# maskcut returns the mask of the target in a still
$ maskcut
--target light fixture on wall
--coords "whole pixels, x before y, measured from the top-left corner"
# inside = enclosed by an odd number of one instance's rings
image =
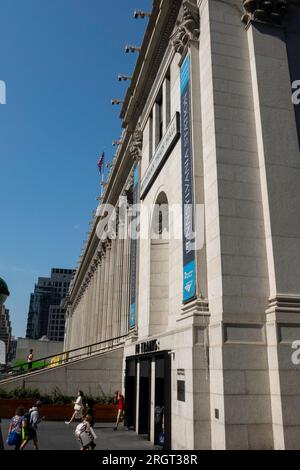
[[[117,99],[113,99],[112,98],[111,103],[114,107],[114,105],[119,105],[124,103],[124,101]]]
[[[141,10],[137,10],[135,11],[134,12],[134,18],[137,19],[145,19],[146,17],[149,18],[151,17],[151,13],[142,11]]]
[[[125,48],[125,53],[129,53],[132,52],[130,53],[140,52],[142,48],[131,45],[126,45]]]
[[[132,80],[132,76],[130,76],[119,74],[118,77],[118,81],[122,82],[123,81],[128,81]]]
[[[112,146],[115,146],[113,147],[121,145],[123,142],[122,140],[117,140],[112,142]]]

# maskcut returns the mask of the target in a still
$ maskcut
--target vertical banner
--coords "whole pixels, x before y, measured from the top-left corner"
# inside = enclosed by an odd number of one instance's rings
[[[180,76],[181,102],[181,137],[182,159],[182,199],[183,221],[183,303],[187,303],[196,297],[196,269],[195,246],[194,223],[194,207],[193,184],[193,165],[192,142],[192,126],[191,103],[191,63],[190,54],[188,54],[185,59],[181,67]]]
[[[134,329],[136,325],[136,313],[137,291],[137,218],[136,207],[138,200],[138,180],[139,170],[137,165],[134,170],[134,177],[133,200],[133,204],[135,207],[131,217],[131,241],[130,264],[130,318],[129,325],[130,329]]]

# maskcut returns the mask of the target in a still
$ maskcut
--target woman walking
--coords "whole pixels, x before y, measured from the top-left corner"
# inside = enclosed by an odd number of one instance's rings
[[[8,432],[8,437],[7,441],[8,445],[15,446],[15,450],[20,450],[20,448],[22,444],[22,431],[24,426],[25,416],[25,411],[24,407],[21,406],[16,409],[15,416],[14,416],[11,421]]]
[[[67,421],[64,423],[68,425],[70,424],[76,419],[80,420],[83,416],[83,399],[84,395],[82,391],[80,390],[79,389],[76,400],[74,404],[74,412],[70,420],[71,421]]]
[[[121,392],[119,391],[117,392],[116,393],[116,399],[118,403],[118,412],[116,424],[114,430],[115,431],[117,431],[119,423],[125,419],[125,399]]]
[[[83,418],[82,424],[81,422],[77,427],[75,431],[75,435],[80,444],[81,449],[79,450],[83,451],[90,450],[94,450],[96,446],[95,442],[94,441],[97,437],[94,432],[92,425],[92,416],[88,414]]]

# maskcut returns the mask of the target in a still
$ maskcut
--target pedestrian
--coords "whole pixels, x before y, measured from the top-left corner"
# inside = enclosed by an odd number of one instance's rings
[[[74,403],[74,412],[70,420],[71,421],[67,421],[64,423],[68,425],[70,424],[76,419],[80,420],[83,416],[83,401],[84,395],[82,391],[80,389],[77,394],[77,397]]]
[[[0,451],[4,450],[4,447],[3,438],[1,424],[1,417],[0,420]]]
[[[33,359],[33,349],[30,349],[29,355],[27,357],[28,367],[28,371],[30,372],[32,371]]]
[[[11,420],[8,432],[7,443],[10,446],[15,446],[15,450],[19,451],[22,444],[22,433],[25,423],[25,411],[24,407],[21,406],[16,409],[15,415]]]
[[[115,395],[116,399],[118,403],[118,412],[116,424],[114,430],[115,431],[117,431],[119,423],[123,421],[124,421],[125,415],[125,401],[124,397],[120,391],[117,391]]]
[[[155,409],[155,421],[156,433],[158,437],[158,445],[164,446],[165,441],[164,424],[164,406],[157,406]]]
[[[87,415],[91,416],[91,420],[90,424],[93,429],[95,424],[94,409],[94,400],[92,399],[88,399],[85,404],[85,411],[84,416],[88,416]]]
[[[27,414],[25,414],[24,433],[24,440],[19,450],[23,450],[32,439],[35,450],[39,450],[38,439],[37,432],[39,423],[46,418],[44,417],[40,418],[39,412],[42,406],[42,401],[37,401],[34,407],[31,408]]]
[[[78,426],[77,426],[75,431],[75,435],[80,444],[80,450],[83,451],[90,450],[94,450],[96,446],[95,442],[93,441],[95,440],[97,436],[95,434],[91,425],[92,420],[92,416],[88,414],[83,418],[82,424],[81,422]]]

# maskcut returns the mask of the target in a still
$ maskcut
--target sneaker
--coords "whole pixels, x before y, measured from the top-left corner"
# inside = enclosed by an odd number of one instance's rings
[[[65,424],[68,425],[71,423],[66,421]]]

